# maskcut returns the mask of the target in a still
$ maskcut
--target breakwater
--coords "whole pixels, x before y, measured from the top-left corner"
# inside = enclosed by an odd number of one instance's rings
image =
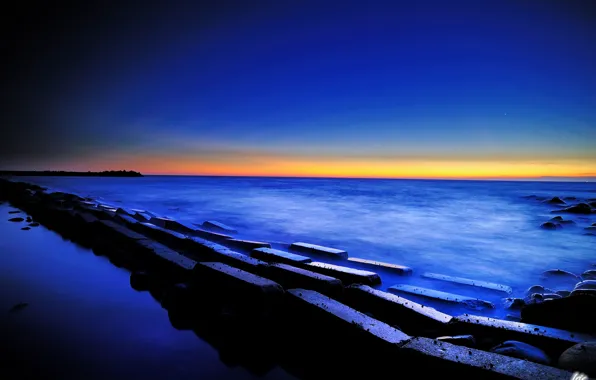
[[[49,193],[29,184],[2,182],[2,196],[38,222],[110,258],[114,263],[132,270],[131,283],[135,288],[150,290],[181,324],[208,316],[221,316],[238,321],[254,334],[255,348],[263,344],[257,340],[273,334],[295,349],[284,354],[288,361],[300,358],[294,365],[306,371],[305,378],[338,372],[338,366],[331,363],[341,363],[347,373],[375,374],[383,368],[409,375],[453,374],[464,377],[513,378],[569,378],[571,373],[560,368],[559,357],[571,347],[593,339],[589,332],[578,332],[468,315],[450,316],[396,295],[375,289],[381,279],[369,263],[369,270],[356,270],[348,265],[348,252],[304,243],[293,243],[287,250],[273,248],[270,243],[249,241],[235,238],[233,229],[213,222],[196,226],[154,216],[143,210],[113,209],[66,193]],[[545,356],[527,354],[531,362],[489,351],[510,340],[525,344],[539,350]],[[574,299],[585,299],[590,294],[575,294]],[[526,347],[518,344],[518,354]],[[402,268],[390,268],[407,273]],[[261,355],[271,355],[267,349]],[[242,333],[237,339],[246,339]]]

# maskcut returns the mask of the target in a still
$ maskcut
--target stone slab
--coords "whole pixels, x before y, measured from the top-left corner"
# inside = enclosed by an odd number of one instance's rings
[[[219,222],[211,220],[212,221],[206,221],[202,224],[203,228],[212,230],[226,233],[233,234],[237,233],[237,230],[231,227]]]
[[[177,268],[189,271],[193,270],[197,262],[171,249],[164,245],[149,239],[143,239],[136,242],[139,248],[144,252],[153,254],[157,258],[168,263],[176,266]]]
[[[305,264],[301,264],[301,267],[319,273],[336,278],[340,279],[345,285],[358,284],[370,285],[373,286],[381,284],[381,279],[377,273],[336,265],[319,262],[312,262]]]
[[[262,274],[268,264],[265,262],[238,252],[234,251],[229,248],[219,244],[196,237],[186,236],[186,246],[189,253],[196,255],[198,261],[207,262],[211,261],[224,263],[236,267],[254,274]]]
[[[454,284],[470,286],[478,288],[481,288],[493,291],[502,292],[508,294],[512,294],[512,288],[508,286],[484,281],[470,279],[445,275],[434,273],[427,272],[422,274],[422,277],[442,281],[449,282]]]
[[[421,334],[431,331],[438,335],[438,332],[446,331],[448,323],[452,320],[452,316],[438,311],[434,308],[422,305],[405,298],[364,285],[351,285],[345,289],[344,295],[345,302],[358,310],[372,314],[376,318],[391,325],[397,325],[405,331],[409,333]]]
[[[282,263],[270,264],[266,269],[266,277],[276,281],[287,289],[294,288],[300,288],[314,290],[333,298],[341,296],[343,292],[343,283],[338,279]]]
[[[254,241],[237,239],[228,239],[222,242],[224,245],[236,248],[247,251],[250,251],[257,248],[271,248],[271,245],[269,243],[265,242]]]
[[[309,263],[313,260],[308,257],[291,253],[285,251],[269,248],[256,248],[251,251],[251,256],[264,261],[282,263],[290,264],[303,263]]]
[[[303,242],[295,242],[290,245],[289,250],[300,253],[321,255],[338,259],[347,259],[348,253],[344,250],[327,247],[322,246]]]
[[[381,270],[390,272],[395,273],[401,275],[408,276],[412,274],[412,269],[406,266],[376,261],[359,258],[351,257],[347,259],[350,262],[363,266],[367,267],[373,270]]]
[[[399,284],[390,287],[388,291],[395,294],[408,294],[443,302],[460,304],[470,308],[478,310],[495,308],[491,302],[471,297],[430,289],[409,285]]]

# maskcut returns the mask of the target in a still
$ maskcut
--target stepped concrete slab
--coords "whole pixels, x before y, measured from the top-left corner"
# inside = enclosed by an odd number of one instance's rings
[[[181,269],[187,271],[193,270],[197,262],[157,242],[147,239],[137,240],[136,242],[140,251],[152,254],[161,261],[175,266],[175,269]]]
[[[510,294],[512,293],[512,288],[508,286],[489,282],[469,279],[465,278],[456,277],[433,273],[428,272],[421,275],[423,276],[421,277],[437,280],[448,282],[460,285],[464,285],[469,286]]]
[[[97,217],[92,214],[87,212],[75,211],[74,213],[73,211],[73,216],[81,222],[89,224],[100,221]]]
[[[219,222],[215,221],[205,221],[202,225],[203,228],[220,232],[228,233],[229,234],[233,234],[237,233],[237,230],[231,227]]]
[[[116,213],[116,215],[114,218],[114,220],[124,223],[124,224],[133,225],[139,222],[137,220],[129,215],[128,214]]]
[[[398,284],[390,287],[388,291],[395,294],[396,293],[408,294],[443,302],[460,304],[470,308],[478,310],[495,308],[491,302],[471,297],[424,288],[415,286]]]
[[[168,218],[152,216],[149,222],[160,227],[181,233],[188,234],[192,234],[196,231],[196,227],[190,224],[172,219]]]
[[[286,310],[289,318],[296,319],[307,325],[309,330],[313,330],[318,339],[324,341],[328,339],[333,340],[338,337],[349,347],[355,347],[380,353],[387,352],[397,353],[399,346],[407,342],[411,338],[401,331],[383,322],[377,320],[350,307],[315,291],[303,289],[289,289],[287,293],[287,301]],[[325,334],[324,338],[321,334]]]
[[[473,379],[522,379],[526,380],[547,379],[567,380],[572,378],[572,373],[552,367],[481,350],[459,346],[433,339],[419,337],[411,340],[400,348],[400,358],[406,363],[417,364],[410,369],[406,369],[411,375],[416,374],[424,378],[441,378],[451,375],[458,378]]]
[[[130,228],[135,230],[140,233],[156,240],[175,249],[181,249],[185,247],[186,241],[186,236],[180,233],[161,227],[155,225],[151,223],[145,222],[138,222],[133,225],[130,225]]]
[[[142,212],[136,212],[131,216],[137,220],[141,222],[149,222],[152,217],[151,215],[146,214]]]
[[[503,320],[486,317],[465,314],[453,318],[450,324],[450,329],[458,335],[467,334],[473,335],[477,338],[491,338],[501,342],[509,340],[514,340],[519,341],[536,346],[546,351],[552,356],[553,354],[557,356],[566,349],[578,343],[589,341],[596,341],[596,336],[525,323]]]
[[[289,250],[300,253],[309,254],[313,254],[326,256],[338,259],[347,259],[348,255],[346,251],[338,249],[326,247],[318,245],[307,243],[301,242],[291,243]]]
[[[227,240],[232,239],[232,237],[228,235],[216,232],[208,231],[202,229],[196,228],[193,232],[188,235],[190,235],[198,237],[204,239],[216,242],[222,242]]]
[[[260,312],[270,313],[275,312],[283,300],[284,291],[281,285],[271,280],[219,262],[206,262],[202,263],[197,263],[193,272],[193,278],[196,284],[202,287],[207,287],[207,291],[211,293],[225,301],[230,301],[236,305],[246,306],[245,311],[253,312],[257,310]]]
[[[257,248],[252,250],[251,256],[264,261],[282,263],[290,264],[305,263],[309,263],[313,261],[308,257],[287,252],[270,248]]]
[[[236,239],[228,239],[222,242],[222,243],[226,245],[231,247],[236,248],[247,251],[251,251],[257,248],[271,248],[270,244],[266,242],[253,241]]]
[[[396,325],[401,327],[407,332],[416,334],[433,332],[438,335],[447,329],[448,324],[451,320],[452,316],[446,314],[399,296],[363,285],[351,285],[345,289],[344,298],[346,303],[360,311],[370,313],[376,318],[391,325]]]
[[[394,264],[364,259],[352,257],[346,259],[350,262],[363,266],[367,267],[373,270],[381,270],[390,272],[395,273],[401,275],[408,276],[412,274],[412,270],[410,267]]]
[[[312,271],[336,278],[340,279],[345,285],[358,284],[370,285],[373,286],[381,284],[381,279],[377,273],[336,265],[319,262],[312,262],[305,264],[301,264],[301,267]]]
[[[197,256],[197,261],[207,262],[211,261],[216,262],[221,262],[255,274],[263,273],[268,264],[265,262],[257,259],[232,250],[222,245],[196,237],[187,237],[185,242],[188,252]]]
[[[314,290],[330,297],[339,297],[343,292],[343,283],[338,279],[304,269],[281,263],[272,264],[267,267],[265,276],[270,279],[279,283],[287,289],[292,288],[300,288]]]
[[[124,214],[132,217],[135,213],[136,212],[131,209],[130,209],[122,207],[118,207],[116,210],[116,213],[119,214]]]
[[[133,241],[147,240],[147,237],[113,221],[107,220],[99,220],[96,224],[101,227],[103,231],[107,233],[113,237],[120,240]]]

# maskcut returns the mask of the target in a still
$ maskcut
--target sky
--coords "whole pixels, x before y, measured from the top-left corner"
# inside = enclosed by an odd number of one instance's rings
[[[596,177],[596,4],[590,0],[378,1],[327,1],[323,0],[217,1],[187,2],[86,2],[55,2],[34,7],[28,5],[2,15],[3,32],[2,95],[0,169],[21,170],[135,170],[148,174],[435,178]]]

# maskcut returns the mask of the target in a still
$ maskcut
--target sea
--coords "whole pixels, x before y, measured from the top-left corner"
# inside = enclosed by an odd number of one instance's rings
[[[559,214],[556,210],[596,198],[596,182],[578,182],[360,179],[169,176],[168,176],[147,176],[138,178],[100,177],[39,177],[23,178],[58,191],[72,192],[109,205],[143,209],[164,216],[191,223],[201,223],[207,220],[216,220],[237,229],[241,238],[284,244],[300,241],[346,250],[350,256],[412,267],[413,277],[383,276],[383,289],[396,284],[408,284],[486,298],[493,302],[500,302],[498,298],[469,287],[453,286],[442,281],[429,281],[419,275],[429,272],[512,286],[514,296],[524,297],[526,288],[544,282],[543,271],[554,269],[562,269],[579,275],[596,264],[596,238],[585,228],[596,222],[596,213],[589,215]],[[559,230],[544,230],[540,225],[558,214],[575,223],[565,224]],[[574,283],[544,283],[555,290],[572,290]],[[554,205],[544,201],[559,196],[567,205]]]

